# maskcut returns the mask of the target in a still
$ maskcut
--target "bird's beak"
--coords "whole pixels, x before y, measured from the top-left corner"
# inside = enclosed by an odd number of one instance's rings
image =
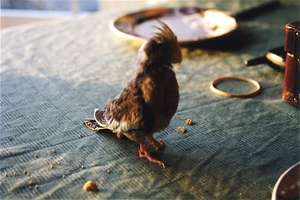
[[[174,65],[173,65],[175,70],[179,70],[180,68],[180,64],[182,61],[182,53],[180,48],[179,45],[174,55],[174,57],[173,61]]]
[[[180,69],[181,66],[180,63],[177,63],[173,65],[173,66],[176,71]]]
[[[182,61],[182,54],[180,48],[178,48],[174,55],[173,63],[178,64],[180,64]]]

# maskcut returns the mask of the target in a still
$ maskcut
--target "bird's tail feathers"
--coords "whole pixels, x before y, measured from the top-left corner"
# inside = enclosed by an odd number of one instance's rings
[[[95,119],[86,119],[83,121],[83,125],[87,128],[94,131],[107,130],[107,128],[105,128],[98,124]]]
[[[104,111],[97,109],[95,109],[94,112],[94,118],[97,123],[102,127],[105,128],[107,124],[104,114]]]

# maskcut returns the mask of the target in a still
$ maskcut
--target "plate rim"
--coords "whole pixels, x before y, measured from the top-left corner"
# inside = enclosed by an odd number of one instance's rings
[[[117,27],[115,24],[122,18],[128,16],[132,16],[146,11],[157,10],[168,10],[168,12],[184,8],[190,8],[202,10],[215,10],[224,14],[234,20],[235,24],[234,28],[224,34],[216,36],[203,39],[198,39],[182,40],[177,42],[182,46],[190,45],[194,44],[198,44],[216,40],[224,38],[230,35],[234,32],[238,30],[240,26],[236,18],[229,14],[228,12],[220,10],[216,8],[204,8],[197,6],[181,6],[179,7],[155,7],[143,9],[139,11],[131,12],[128,13],[114,18],[114,19],[110,21],[109,26],[112,31],[113,32],[121,37],[126,38],[124,39],[134,40],[138,42],[143,42],[150,38],[147,38],[142,36],[138,36],[125,32]]]

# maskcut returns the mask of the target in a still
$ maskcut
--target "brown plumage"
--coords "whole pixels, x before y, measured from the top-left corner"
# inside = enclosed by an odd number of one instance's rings
[[[170,28],[164,23],[160,21],[160,27],[157,27],[157,31],[152,38],[143,44],[139,50],[138,57],[138,69],[135,76],[122,91],[120,94],[111,101],[107,102],[106,106],[102,109],[95,109],[94,115],[94,119],[85,121],[85,125],[89,128],[95,130],[108,129],[119,137],[124,136],[131,140],[136,142],[140,145],[139,150],[139,156],[148,160],[153,163],[164,166],[163,162],[152,157],[149,152],[150,148],[157,150],[161,149],[164,145],[163,141],[158,142],[151,136],[156,132],[160,131],[166,128],[177,109],[179,98],[178,85],[175,74],[172,69],[172,64],[182,62],[182,55],[176,37]]]

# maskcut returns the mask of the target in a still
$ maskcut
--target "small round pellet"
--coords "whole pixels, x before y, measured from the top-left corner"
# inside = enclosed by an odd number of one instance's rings
[[[176,128],[177,132],[184,134],[188,131],[187,130],[185,127],[178,127]]]
[[[95,183],[92,181],[88,181],[83,185],[83,189],[86,191],[93,191],[94,192],[98,190],[96,183]]]
[[[186,119],[185,123],[187,123],[185,124],[190,126],[194,124],[193,123],[192,119]]]

